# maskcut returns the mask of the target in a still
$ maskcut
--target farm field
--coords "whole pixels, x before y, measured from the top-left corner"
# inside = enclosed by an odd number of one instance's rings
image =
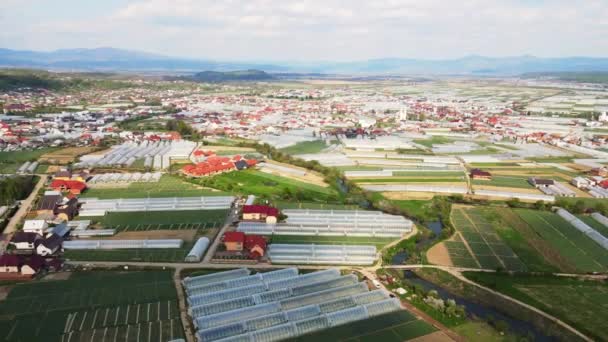
[[[219,196],[226,195],[226,193],[203,188],[184,181],[175,176],[167,175],[163,175],[158,183],[130,183],[127,187],[119,188],[88,188],[80,197],[87,198],[111,199],[118,198],[136,198],[159,197],[185,197],[208,196]]]
[[[273,235],[268,238],[269,243],[278,243],[301,244],[308,244],[312,243],[317,244],[348,245],[374,245],[379,249],[396,240],[397,239],[391,238],[367,237],[350,237],[328,236],[308,236],[286,235]]]
[[[317,140],[315,141],[306,141],[295,144],[295,145],[280,149],[281,152],[293,155],[300,154],[309,154],[318,153],[328,147],[323,140]]]
[[[321,202],[328,201],[332,202],[337,200],[339,196],[338,191],[331,187],[324,187],[299,181],[254,170],[226,173],[201,180],[207,186],[219,189],[220,190],[245,195],[252,194],[273,199],[296,199],[302,201],[317,201]]]
[[[524,221],[510,208],[484,208],[482,211],[484,215],[491,223],[504,242],[509,245],[531,272],[574,272],[575,270],[549,243],[537,235],[533,229]]]
[[[608,340],[608,287],[606,283],[594,281],[585,281],[560,277],[522,276],[514,276],[466,272],[465,277],[536,307],[569,323],[589,336],[596,340]]]
[[[23,163],[27,161],[36,161],[44,154],[53,152],[61,148],[51,147],[47,147],[49,148],[44,148],[33,150],[14,151],[8,152],[0,152],[0,163]]]
[[[215,228],[223,225],[229,211],[221,209],[219,210],[195,210],[173,211],[157,211],[135,212],[110,212],[101,217],[79,217],[79,219],[86,219],[98,222],[104,227],[117,229],[119,231],[140,231],[166,229],[170,230],[199,229]]]
[[[437,221],[439,220],[437,210],[433,208],[433,200],[411,200],[403,201],[397,200],[393,200],[390,202],[406,212],[408,216],[414,217],[419,220],[426,222]]]
[[[148,262],[183,262],[186,256],[192,247],[194,243],[184,243],[183,248],[167,249],[133,249],[111,250],[66,250],[64,253],[64,257],[69,260],[88,261],[115,261]]]
[[[472,180],[473,185],[483,185],[499,187],[520,188],[531,189],[535,188],[527,182],[528,177],[521,177],[501,176],[493,175],[492,179],[488,181],[480,180]]]
[[[417,319],[407,311],[401,310],[401,311],[385,314],[362,321],[353,322],[296,338],[292,340],[299,342],[317,341],[322,342],[345,341],[376,342],[380,341],[385,342],[397,342],[410,340],[430,334],[438,330],[425,322]]]
[[[557,215],[551,212],[517,209],[517,214],[544,239],[548,241],[568,262],[581,272],[588,272],[597,271],[602,272],[608,270],[608,252],[588,237],[581,232],[577,230],[566,221]]]
[[[446,240],[446,246],[451,259],[455,260],[458,264],[467,265],[466,267],[472,267],[471,257],[478,264],[480,268],[489,269],[494,269],[501,268],[512,271],[523,271],[527,270],[526,266],[507,244],[503,241],[490,222],[479,208],[472,208],[457,206],[453,206],[451,214],[451,219],[453,224],[462,240],[458,240],[451,242]]]
[[[46,153],[40,156],[39,161],[41,162],[53,164],[60,164],[64,165],[75,161],[77,157],[86,154],[93,152],[97,148],[91,147],[68,147]]]
[[[6,299],[0,302],[0,310],[3,314],[0,319],[0,339],[8,341],[89,341],[106,333],[107,339],[126,336],[116,341],[137,341],[135,333],[139,332],[140,336],[146,336],[155,341],[168,338],[183,337],[177,304],[177,294],[173,283],[171,271],[120,272],[106,271],[98,272],[75,272],[66,280],[52,280],[18,284],[11,289]]]

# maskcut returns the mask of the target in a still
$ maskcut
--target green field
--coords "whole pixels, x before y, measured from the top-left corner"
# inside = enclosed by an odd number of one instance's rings
[[[132,183],[128,186],[123,188],[88,188],[80,197],[87,198],[111,199],[120,198],[174,197],[220,196],[227,193],[205,189],[184,181],[175,176],[167,175],[163,175],[158,183]]]
[[[61,149],[58,147],[47,147],[49,148],[44,148],[33,150],[14,151],[8,152],[0,152],[0,163],[8,163],[10,164],[15,163],[19,163],[21,164],[27,161],[34,161],[38,159],[41,155],[55,151]]]
[[[90,261],[104,261],[159,262],[183,262],[186,256],[193,246],[193,243],[185,243],[182,248],[168,249],[129,249],[107,250],[67,250],[64,252],[64,256],[67,260]]]
[[[566,221],[557,215],[551,212],[517,209],[517,214],[533,228],[539,236],[548,242],[566,259],[577,269],[582,272],[599,271],[604,271],[608,270],[608,252],[584,234],[572,226]]]
[[[474,180],[472,181],[474,185],[483,185],[499,187],[524,188],[535,188],[527,182],[528,177],[502,176],[497,176],[493,175],[491,180],[487,181],[481,180]]]
[[[375,245],[379,249],[392,242],[398,239],[392,238],[366,237],[351,237],[329,236],[308,236],[286,235],[274,235],[268,238],[269,243],[278,243],[301,244],[312,244],[310,243],[318,244],[347,245]]]
[[[501,268],[512,271],[523,271],[527,270],[526,266],[507,244],[503,241],[483,212],[481,208],[452,208],[451,219],[454,226],[460,234],[468,246],[473,254],[472,256],[478,263],[481,268],[488,269],[494,269]],[[454,256],[460,263],[464,262],[470,265],[470,261],[466,254],[463,250],[461,245],[453,244],[447,244],[450,257]],[[469,255],[468,249],[464,246]]]
[[[328,147],[323,140],[316,140],[314,141],[306,141],[295,144],[295,145],[280,149],[281,152],[293,155],[300,154],[311,154],[318,153]]]
[[[319,342],[349,341],[372,342],[398,342],[410,340],[418,337],[425,336],[438,330],[422,320],[417,319],[407,311],[402,310],[382,315],[365,320],[349,323],[306,335],[293,339],[293,341],[304,342],[310,341]]]
[[[275,200],[290,200],[316,202],[333,202],[338,201],[339,195],[337,191],[332,187],[325,187],[299,181],[254,170],[248,170],[244,171],[227,173],[200,180],[206,185],[224,191],[245,195],[253,194],[257,196],[268,198]]]
[[[405,212],[407,216],[417,218],[415,219],[426,222],[439,221],[438,212],[434,207],[432,200],[392,200],[391,202]]]
[[[531,227],[524,221],[510,208],[483,208],[481,211],[486,219],[491,222],[494,228],[503,241],[507,243],[515,253],[531,272],[547,272],[570,271],[570,267],[563,267],[562,262],[559,258],[559,253],[555,250],[545,241],[537,236]]]
[[[560,277],[522,276],[513,276],[493,274],[466,272],[467,278],[536,307],[569,323],[597,341],[608,341],[608,283],[596,281],[585,281]]]
[[[449,138],[441,136],[431,136],[430,138],[426,139],[414,139],[413,141],[418,144],[427,147],[431,148],[433,145],[438,144],[445,144],[453,142],[453,140]]]
[[[221,210],[195,210],[173,211],[157,211],[135,212],[110,212],[102,217],[78,217],[78,219],[92,220],[99,223],[105,227],[117,229],[119,231],[139,231],[165,229],[173,230],[217,228],[223,225],[228,214],[228,210],[219,209]]]
[[[112,333],[116,336],[125,336],[129,330],[129,337],[120,340],[125,341],[137,341],[135,332],[142,333],[154,340],[166,340],[183,336],[177,303],[177,295],[174,285],[171,271],[120,272],[106,271],[97,272],[75,272],[66,280],[52,280],[18,284],[11,289],[6,299],[0,302],[0,339],[7,341],[64,341],[71,335],[71,341],[89,341],[101,335]]]

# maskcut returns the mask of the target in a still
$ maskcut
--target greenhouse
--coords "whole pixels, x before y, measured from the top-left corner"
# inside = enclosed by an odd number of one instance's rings
[[[372,245],[325,245],[303,244],[270,244],[268,251],[268,256],[272,263],[293,264],[330,264],[353,265],[372,265],[376,260],[377,256],[376,247]]]
[[[83,203],[80,211],[80,216],[102,216],[109,212],[129,212],[179,210],[207,210],[230,209],[235,198],[231,196],[203,196],[201,197],[184,197],[162,198],[119,199],[108,199],[84,198],[80,200]]]
[[[379,211],[345,210],[306,210],[287,209],[282,211],[287,217],[284,223],[272,224],[253,222],[240,222],[237,230],[249,234],[270,235],[274,234],[281,235],[303,235],[326,236],[363,236],[386,237],[399,237],[413,230],[413,222],[401,216],[385,214]]]
[[[586,235],[591,239],[601,246],[605,249],[608,249],[608,239],[594,229],[572,214],[562,208],[558,208],[556,212],[561,217],[569,223],[575,228]]]
[[[181,282],[186,288],[194,286],[198,286],[222,281],[241,277],[249,275],[251,273],[247,268],[241,268],[237,269],[204,275],[183,278],[185,279]]]
[[[183,244],[183,240],[179,239],[139,240],[86,240],[63,241],[63,248],[67,250],[86,249],[126,249],[169,248],[181,248]]]
[[[185,259],[186,262],[199,262],[202,258],[210,243],[209,239],[206,237],[202,237],[197,240],[197,241],[187,255]]]
[[[342,275],[338,269],[330,269],[299,275],[294,267],[281,270],[255,274],[248,277],[249,270],[241,269],[188,278],[183,281],[186,288],[206,286],[211,292],[188,298],[188,302],[199,304],[190,307],[189,311],[196,329],[196,336],[199,341],[272,341],[292,338],[304,334],[398,310],[401,308],[399,300],[390,298],[388,293],[383,290],[370,291],[365,283],[359,282],[355,275]],[[238,280],[232,284],[236,286],[247,283],[240,279],[255,279],[263,282],[253,285],[246,285],[225,290],[211,291],[215,284]],[[363,248],[359,252],[368,253],[372,250]]]

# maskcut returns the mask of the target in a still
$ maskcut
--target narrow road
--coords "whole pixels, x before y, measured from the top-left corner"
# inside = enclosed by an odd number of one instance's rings
[[[43,187],[47,180],[48,176],[46,175],[39,175],[40,179],[30,194],[26,199],[21,201],[21,206],[9,222],[4,231],[4,234],[11,234],[16,231],[17,226],[23,217],[25,217],[30,210],[33,202],[39,190]]]
[[[228,214],[225,222],[223,226],[217,234],[211,245],[206,252],[201,264],[210,263],[210,262],[218,247],[221,242],[221,238],[230,226],[238,217],[239,208],[237,203],[234,208],[230,208],[229,214]]]

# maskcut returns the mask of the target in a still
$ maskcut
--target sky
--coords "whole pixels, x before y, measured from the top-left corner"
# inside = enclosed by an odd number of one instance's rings
[[[608,0],[457,0],[302,0],[298,1],[274,0],[0,0],[0,47],[14,49],[37,50],[108,47],[136,50],[178,57],[250,61],[355,61],[376,58],[450,59],[471,55],[498,57],[524,55],[547,57],[581,56],[608,57]]]

